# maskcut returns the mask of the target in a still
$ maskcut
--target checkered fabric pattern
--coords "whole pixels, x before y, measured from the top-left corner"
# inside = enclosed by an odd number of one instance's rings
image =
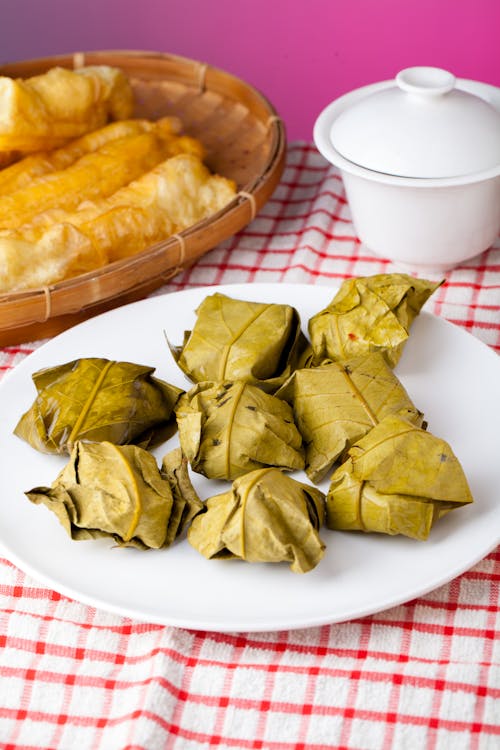
[[[4,749],[135,750],[221,748],[225,749],[316,750],[331,748],[345,750],[493,750],[500,747],[500,547],[467,572],[424,597],[356,621],[287,632],[224,634],[199,632],[142,623],[100,611],[68,599],[31,579],[7,560],[0,560],[0,747]],[[242,282],[304,282],[321,285],[337,284],[346,277],[398,270],[365,250],[355,235],[339,174],[307,143],[291,143],[284,175],[272,198],[244,231],[214,249],[160,292],[202,285]],[[428,309],[465,328],[495,350],[500,351],[500,247],[499,243],[481,256],[448,273],[446,281],[428,304]],[[0,350],[0,368],[8,371],[38,346],[40,342]]]

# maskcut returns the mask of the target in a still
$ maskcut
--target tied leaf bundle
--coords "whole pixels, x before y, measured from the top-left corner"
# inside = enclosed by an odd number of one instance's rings
[[[392,368],[397,364],[409,335],[410,326],[426,301],[441,284],[415,278],[405,274],[380,274],[375,276],[354,278],[345,280],[329,305],[309,320],[309,332],[313,354],[313,364],[320,364],[324,359],[343,360],[373,351],[381,351]]]
[[[16,435],[41,452],[52,453],[69,453],[77,441],[108,441],[117,444],[134,443],[144,445],[155,444],[173,435],[176,430],[174,406],[183,391],[153,376],[154,368],[133,363],[113,361],[102,358],[82,358],[58,366],[37,371],[32,377],[38,394],[31,407],[21,418],[14,431]]]
[[[385,418],[349,450],[347,459],[333,474],[327,496],[326,524],[330,529],[372,531],[393,535],[400,534],[419,540],[426,540],[434,523],[449,511],[474,502],[461,465],[448,444],[442,440],[396,415],[392,415]]]
[[[120,545],[153,548],[170,546],[187,527],[189,543],[207,558],[236,558],[252,562],[287,562],[294,572],[308,572],[320,562],[326,548],[318,533],[323,524],[333,530],[375,532],[426,540],[438,518],[473,501],[464,471],[449,445],[422,428],[423,418],[393,370],[409,333],[410,324],[437,285],[395,273],[348,281],[330,306],[309,321],[314,344],[308,349],[297,312],[292,306],[238,301],[218,293],[206,298],[197,311],[196,325],[185,336],[184,346],[172,350],[180,367],[196,384],[187,392],[153,377],[154,368],[99,358],[80,359],[33,374],[38,396],[20,420],[14,432],[39,450],[51,453],[71,452],[70,461],[51,487],[36,487],[25,494],[31,501],[51,508],[74,540],[110,536]],[[232,481],[231,489],[202,503],[190,481],[189,468],[210,479]],[[160,470],[146,448],[170,438],[178,427],[180,447],[165,456]],[[333,469],[327,495],[285,473],[304,469],[312,483],[318,483]],[[188,178],[170,194],[189,189]],[[353,340],[357,356],[345,357]],[[328,340],[339,345],[336,352],[326,347]],[[147,194],[136,187],[139,204]],[[230,371],[241,377],[223,377]],[[94,211],[90,204],[82,213]]]
[[[181,396],[176,407],[176,414],[181,447],[193,470],[209,478],[232,480],[247,472],[266,466],[273,466],[291,470],[304,468],[304,457],[301,436],[295,425],[291,407],[285,402],[253,385],[239,381],[224,381],[220,383],[200,383]]]
[[[368,432],[388,414],[398,413],[413,423],[420,425],[422,421],[422,414],[413,404],[402,384],[378,351],[367,355],[341,362],[334,362],[317,367],[297,370],[275,395],[292,403],[295,421],[304,441],[306,453],[306,473],[312,482],[320,482],[334,464],[350,446]]]
[[[36,487],[25,494],[34,503],[44,505],[56,515],[70,537],[76,541],[110,536],[118,546],[132,546],[140,549],[159,548],[170,545],[181,532],[185,522],[201,509],[202,505],[192,487],[187,485],[184,467],[178,467],[183,480],[170,483],[176,472],[172,467],[167,475],[161,473],[152,454],[136,445],[117,446],[107,442],[92,444],[76,442],[67,465],[60,473],[51,487]]]
[[[196,310],[196,320],[193,330],[185,333],[183,345],[179,347],[171,346],[172,353],[178,365],[192,382],[238,380],[260,385],[265,391],[272,392],[278,388],[291,373],[296,366],[307,342],[302,332],[298,313],[293,306],[273,303],[260,303],[234,299],[218,292],[206,297]]]
[[[293,572],[304,573],[314,568],[323,557],[325,548],[318,533],[324,518],[324,494],[317,489],[302,483],[274,468],[268,468],[248,473],[233,482],[231,491],[208,498],[206,505],[207,511],[196,516],[188,531],[188,542],[208,559],[227,558],[238,558],[249,562],[288,563]]]

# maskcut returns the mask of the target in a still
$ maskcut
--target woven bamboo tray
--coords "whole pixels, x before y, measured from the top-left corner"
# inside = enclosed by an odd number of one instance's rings
[[[0,295],[0,346],[12,345],[51,336],[87,318],[116,306],[140,299],[172,278],[218,244],[246,226],[269,198],[279,181],[284,167],[286,140],[284,126],[270,102],[251,86],[234,76],[204,63],[164,53],[136,51],[95,51],[12,63],[0,66],[0,75],[25,78],[42,73],[54,66],[77,68],[86,65],[111,65],[122,69],[131,81],[136,100],[135,116],[154,119],[167,115],[176,115],[182,119],[185,131],[202,141],[207,153],[206,163],[213,171],[235,180],[239,191],[234,200],[220,212],[180,233],[129,258],[47,287]]]

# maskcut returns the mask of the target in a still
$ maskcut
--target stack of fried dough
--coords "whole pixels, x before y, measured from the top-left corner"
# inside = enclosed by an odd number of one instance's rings
[[[88,107],[87,132],[81,108],[74,116],[75,131],[82,133],[57,148],[41,150],[29,146],[26,123],[35,117],[40,91],[30,97],[29,81],[19,83],[23,88],[15,104],[2,98],[2,81],[0,77],[0,150],[23,144],[23,157],[0,170],[0,293],[49,285],[132,255],[192,225],[224,207],[236,194],[235,182],[211,173],[204,163],[204,149],[199,141],[183,133],[179,119],[168,117],[155,121],[132,118],[130,91],[119,76],[120,86],[97,86],[94,93],[113,99],[112,105],[95,107],[107,123],[95,128],[95,113]],[[68,133],[72,114],[68,109],[77,109],[67,87],[69,70],[63,73],[67,104],[65,112],[59,100],[59,123],[54,113],[36,128],[33,143],[57,141],[62,131]],[[58,80],[53,71],[49,71],[52,84]],[[16,110],[20,127],[16,132]],[[106,72],[105,83],[113,78]],[[4,116],[10,105],[9,117]],[[81,87],[78,79],[77,94]]]

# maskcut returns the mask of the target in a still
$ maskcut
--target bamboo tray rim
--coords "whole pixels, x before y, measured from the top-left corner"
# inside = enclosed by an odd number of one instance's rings
[[[21,341],[44,337],[44,324],[59,319],[61,331],[72,325],[71,316],[82,313],[82,320],[101,311],[120,304],[120,297],[132,294],[141,296],[142,288],[147,293],[167,282],[218,244],[241,230],[251,221],[273,192],[284,169],[286,138],[284,123],[269,100],[254,87],[231,73],[210,64],[167,52],[115,49],[69,53],[0,64],[0,76],[29,77],[55,66],[76,69],[85,65],[105,64],[123,68],[132,82],[141,78],[140,72],[127,72],[127,66],[147,65],[141,77],[145,82],[178,82],[201,94],[212,90],[230,102],[241,103],[241,96],[248,98],[259,109],[255,119],[263,128],[269,146],[267,155],[259,171],[245,184],[240,186],[233,200],[218,212],[130,257],[46,286],[0,293],[0,346],[14,341],[18,330]],[[147,75],[151,70],[155,75],[150,80]]]

